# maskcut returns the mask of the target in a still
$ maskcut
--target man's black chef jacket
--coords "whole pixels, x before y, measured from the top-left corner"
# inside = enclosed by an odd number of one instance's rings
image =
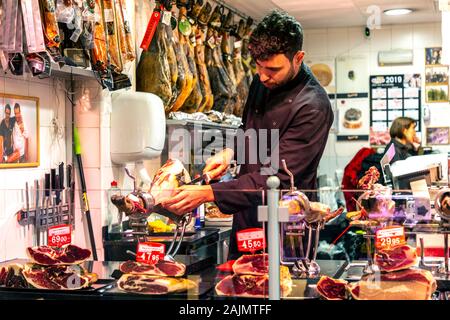
[[[254,128],[257,132],[261,129],[279,129],[279,161],[285,159],[288,167],[295,177],[295,186],[299,189],[316,189],[316,182],[317,168],[328,138],[328,134],[334,118],[328,95],[306,65],[302,64],[300,71],[295,78],[280,88],[269,90],[260,81],[257,74],[251,85],[243,116],[243,130]],[[260,190],[267,189],[266,181],[269,176],[259,173],[262,166],[259,160],[256,164],[242,164],[238,178],[234,180],[211,185],[217,205],[222,212],[228,214],[234,214],[232,232],[230,242],[230,250],[228,259],[235,259],[240,255],[237,249],[235,232],[243,229],[261,226],[257,218],[257,206],[262,204],[262,192],[247,192],[239,190]],[[284,171],[280,163],[277,175],[281,182],[281,188],[286,189],[290,187],[289,177]],[[239,155],[242,150],[236,149],[235,157]]]

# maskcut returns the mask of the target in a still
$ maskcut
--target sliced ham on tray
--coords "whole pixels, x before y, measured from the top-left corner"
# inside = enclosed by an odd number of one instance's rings
[[[140,294],[159,295],[178,292],[184,292],[196,288],[197,284],[193,281],[188,279],[180,278],[160,277],[141,274],[125,274],[118,280],[118,288],[123,291]]]
[[[432,295],[437,287],[436,281],[428,270],[412,269],[408,269],[396,272],[366,275],[360,281],[348,285],[348,289],[354,299],[361,300],[430,300]]]
[[[35,263],[42,265],[62,265],[79,264],[85,261],[90,258],[91,254],[90,250],[81,248],[72,244],[68,244],[59,248],[46,246],[32,247],[28,247],[26,251],[29,258]]]
[[[374,257],[374,261],[380,269],[380,271],[389,272],[397,271],[410,268],[416,264],[417,254],[415,249],[407,245],[401,245],[393,248],[381,250],[375,253]]]
[[[22,273],[28,283],[34,287],[39,289],[60,290],[77,290],[88,287],[97,280],[97,274],[87,273],[85,269],[79,266],[75,265],[44,266],[33,264],[26,264]]]
[[[328,300],[342,300],[346,299],[346,287],[348,283],[344,280],[334,279],[327,276],[322,276],[317,284],[317,290],[321,296]]]
[[[263,275],[268,273],[268,254],[255,254],[253,255],[244,255],[237,259],[233,265],[233,269],[234,273],[238,274],[255,275]]]
[[[186,270],[186,266],[182,263],[162,260],[159,260],[155,265],[140,263],[132,260],[121,263],[119,268],[122,273],[129,274],[140,274],[160,276],[179,277],[183,276]]]
[[[218,296],[224,296],[258,298],[268,297],[269,277],[267,273],[262,275],[251,275],[235,274],[227,276],[217,283],[215,289]],[[290,276],[289,269],[285,266],[280,266],[280,285],[281,295],[284,297],[288,296],[292,290],[292,280]]]

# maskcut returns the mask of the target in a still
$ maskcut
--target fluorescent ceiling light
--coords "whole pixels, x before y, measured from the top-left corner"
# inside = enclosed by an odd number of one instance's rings
[[[386,10],[385,9],[384,14],[391,16],[405,15],[410,13],[414,10],[405,8],[400,8],[398,9],[392,9]]]

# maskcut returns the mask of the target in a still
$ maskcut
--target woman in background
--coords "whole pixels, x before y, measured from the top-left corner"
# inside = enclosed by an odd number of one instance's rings
[[[410,156],[417,155],[417,150],[420,145],[419,140],[416,135],[416,120],[408,117],[397,117],[393,122],[390,128],[390,132],[391,140],[385,149],[385,154],[393,144],[395,148],[395,154],[390,163],[400,160],[404,160]]]

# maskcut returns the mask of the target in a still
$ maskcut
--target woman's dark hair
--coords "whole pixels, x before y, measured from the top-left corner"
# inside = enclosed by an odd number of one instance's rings
[[[8,104],[6,104],[5,107],[5,112],[7,110],[11,111],[11,106]]]
[[[416,120],[413,119],[408,117],[397,117],[393,122],[390,128],[390,135],[392,139],[397,138],[402,139],[406,138],[403,132],[405,129],[409,129],[411,125],[416,125]]]
[[[303,40],[303,29],[300,23],[293,17],[284,12],[277,10],[275,10],[263,18],[263,19],[256,27],[250,36],[249,45],[249,50],[251,55],[254,60],[265,60],[275,54],[285,54],[290,59],[292,59],[296,52],[302,50]]]

